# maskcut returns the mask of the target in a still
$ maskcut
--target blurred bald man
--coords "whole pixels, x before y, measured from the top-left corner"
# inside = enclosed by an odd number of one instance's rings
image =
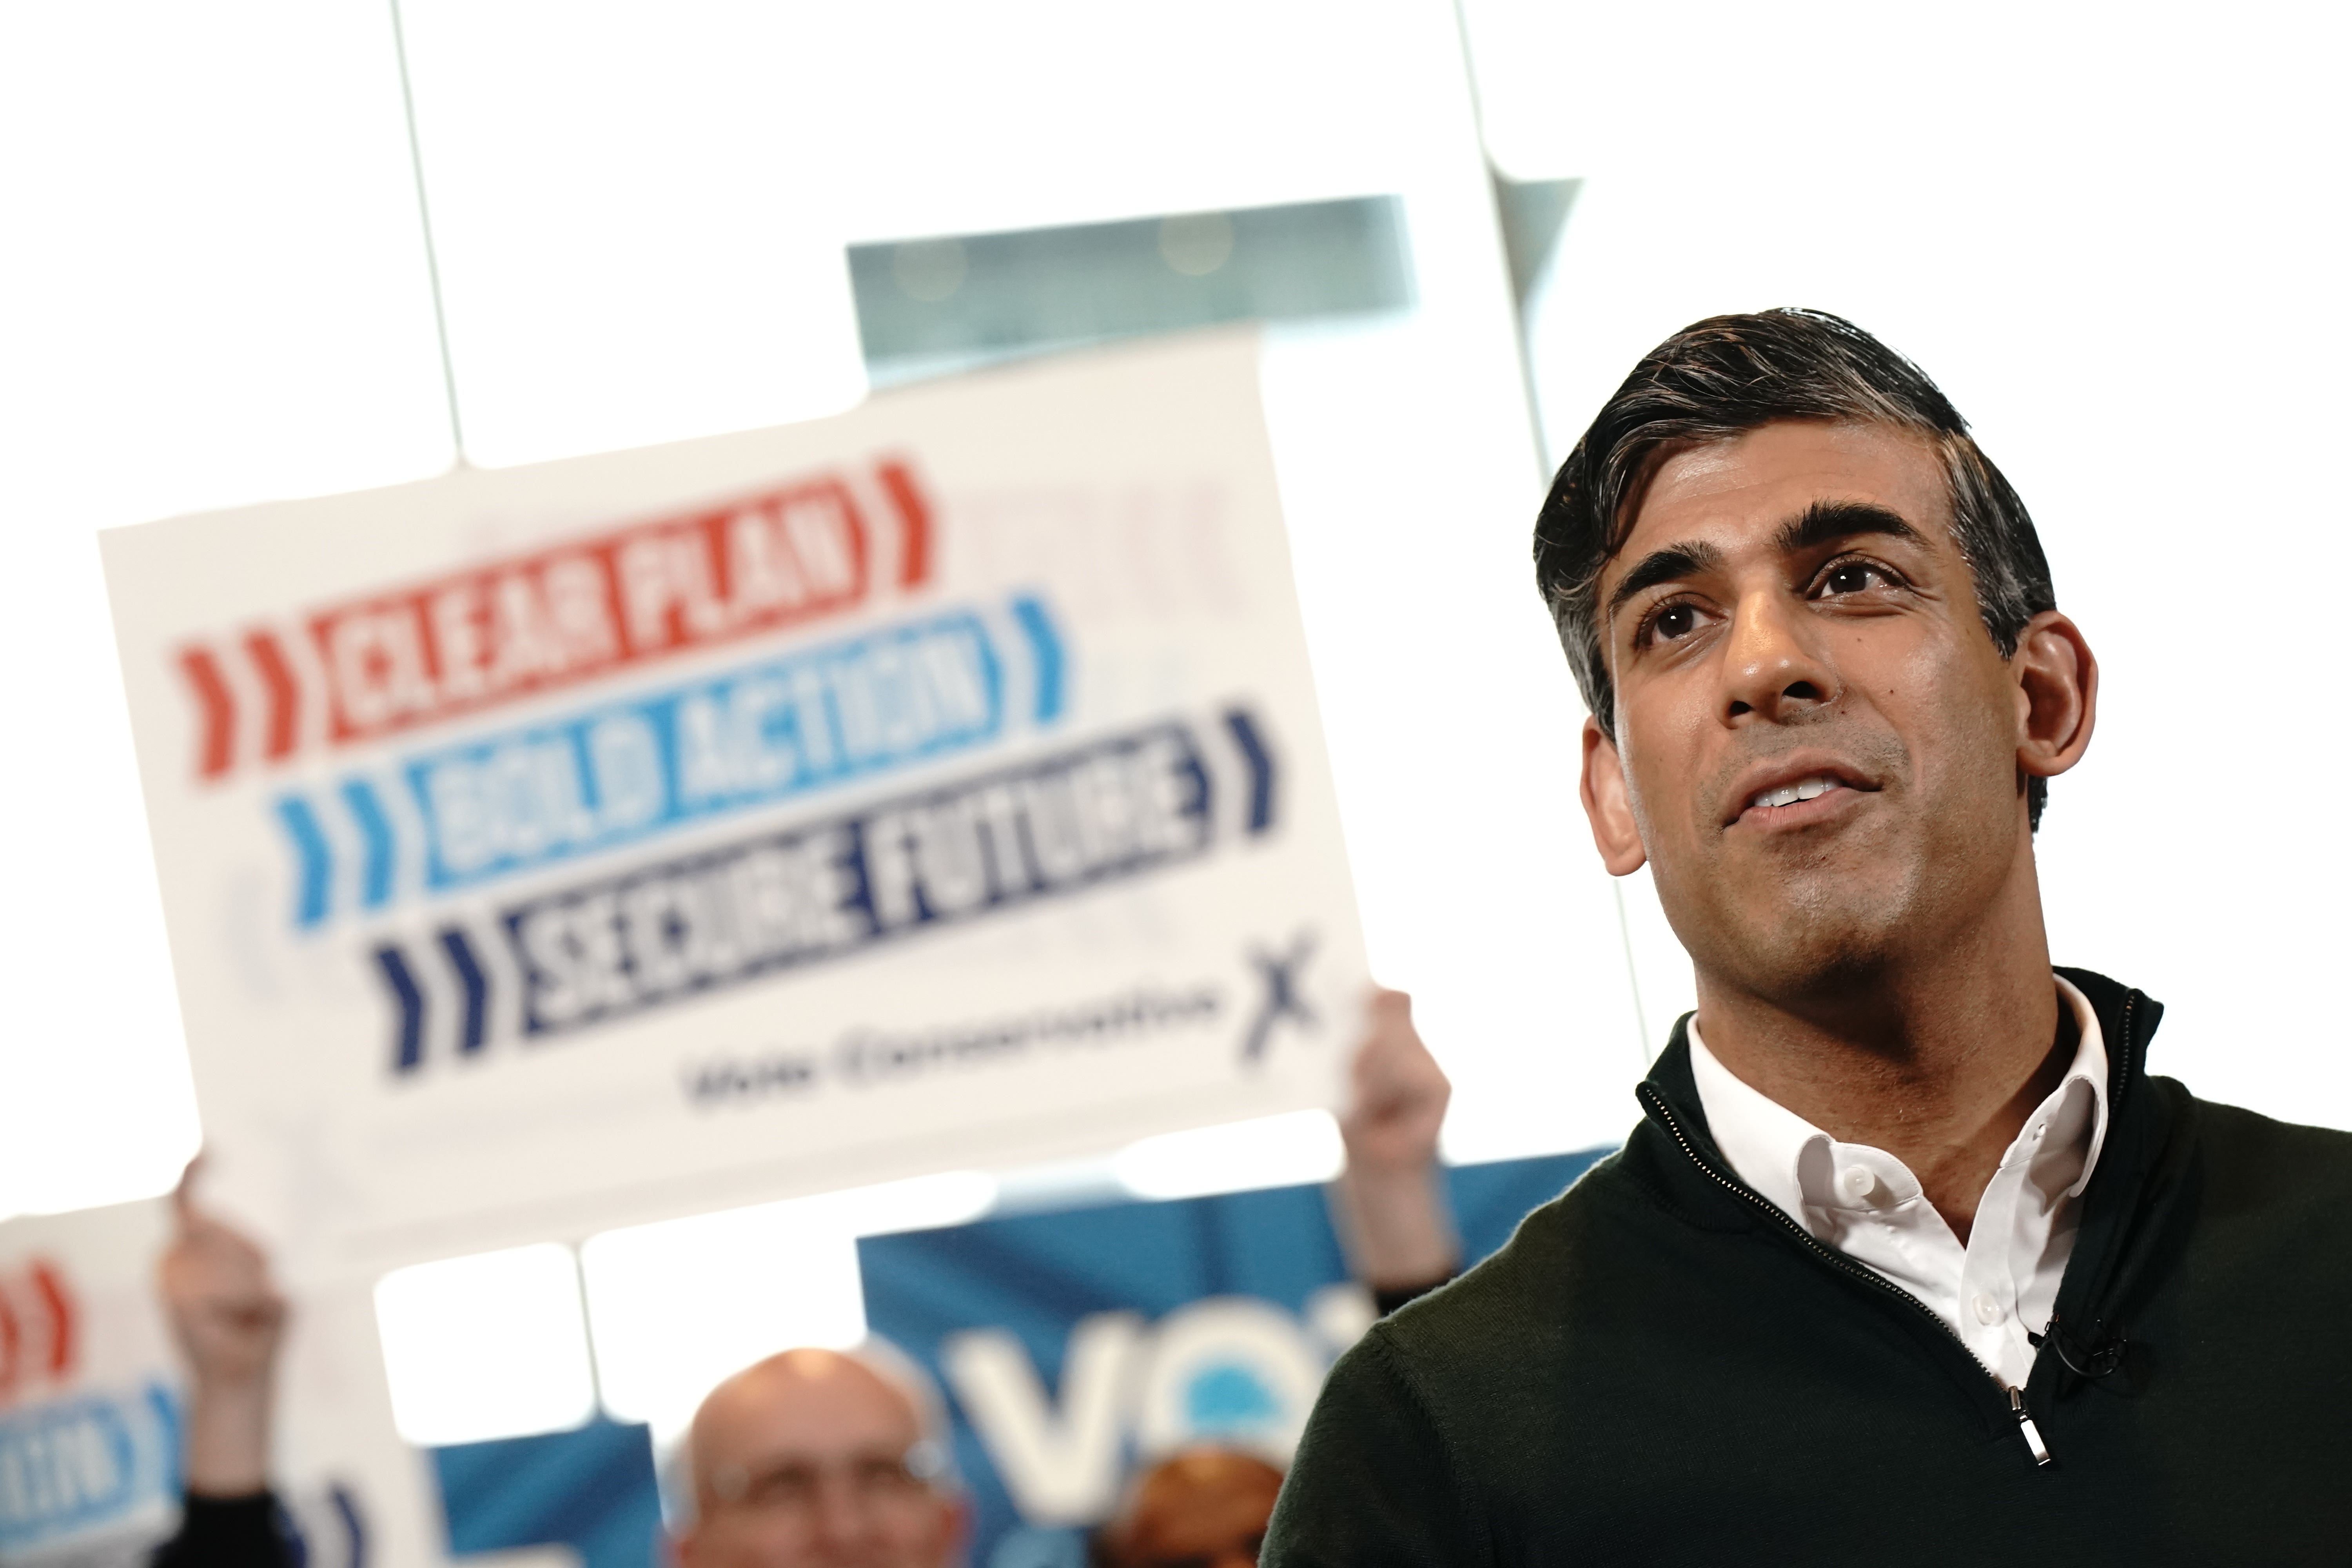
[[[943,1407],[920,1370],[887,1346],[871,1342],[852,1352],[799,1349],[773,1356],[725,1381],[707,1397],[694,1419],[680,1462],[680,1493],[690,1495],[691,1516],[679,1521],[674,1548],[680,1568],[940,1568],[960,1560],[967,1530],[968,1511],[950,1467]]]
[[[846,1352],[796,1349],[768,1359],[721,1384],[701,1405],[683,1449],[669,1461],[677,1556],[681,1568],[787,1568],[843,1563],[875,1568],[940,1568],[960,1557],[970,1514],[951,1468],[945,1405],[925,1372],[883,1341]],[[1447,1281],[1461,1262],[1436,1155],[1451,1085],[1416,1031],[1406,994],[1376,989],[1351,1068],[1351,1092],[1339,1123],[1348,1159],[1330,1194],[1334,1218],[1354,1272],[1383,1313]],[[1283,1479],[1280,1470],[1252,1454],[1197,1447],[1167,1458],[1143,1474],[1094,1542],[1097,1560],[1122,1568],[1222,1568],[1253,1563]]]

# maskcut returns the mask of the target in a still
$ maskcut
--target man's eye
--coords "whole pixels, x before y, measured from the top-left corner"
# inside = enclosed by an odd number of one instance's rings
[[[874,1490],[896,1489],[919,1484],[900,1460],[894,1458],[887,1459],[869,1458],[858,1462],[853,1471],[854,1479],[860,1489]]]
[[[1675,640],[1687,635],[1696,627],[1696,612],[1689,605],[1672,605],[1660,611],[1651,621],[1651,631],[1655,637],[1666,640]]]
[[[772,1471],[753,1480],[746,1493],[746,1500],[758,1506],[799,1506],[815,1494],[817,1483],[815,1475],[803,1468],[793,1467]]]
[[[1821,580],[1821,591],[1826,595],[1838,595],[1864,592],[1873,586],[1885,584],[1888,580],[1887,574],[1876,566],[1864,562],[1847,562],[1832,566]]]

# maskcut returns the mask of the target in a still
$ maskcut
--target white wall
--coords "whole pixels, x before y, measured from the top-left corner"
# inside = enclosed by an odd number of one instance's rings
[[[409,2],[406,32],[461,411],[479,458],[499,460],[761,422],[841,396],[822,315],[848,302],[795,259],[849,241],[1377,193],[1404,196],[1421,306],[1393,321],[1279,335],[1268,347],[1268,397],[1368,927],[1381,972],[1421,993],[1424,1022],[1462,1082],[1454,1142],[1465,1154],[1603,1141],[1622,1130],[1638,1054],[1608,890],[1557,815],[1576,712],[1520,566],[1537,472],[1517,384],[1511,321],[1452,11],[1433,0],[1360,5],[690,6],[657,28],[640,8]],[[92,527],[271,495],[360,488],[433,469],[450,450],[388,15],[379,0],[290,8],[224,5],[194,26],[166,6],[106,4],[38,24],[11,16],[0,48],[16,72],[13,216],[48,244],[12,251],[0,291],[26,349],[0,363],[20,463],[0,481],[7,537],[67,584],[0,631],[10,668],[41,665],[40,724],[80,760],[68,790],[30,769],[6,774],[5,809],[53,826],[35,847],[5,958],[10,1134],[0,1142],[0,1213],[155,1191],[193,1145],[193,1129],[89,539]],[[740,343],[712,333],[731,310],[750,324]],[[625,101],[625,136],[590,110]],[[676,403],[643,398],[645,385],[682,384]]]
[[[448,425],[385,6],[290,0],[279,5],[13,6],[0,17],[0,559],[6,563],[0,661],[8,714],[0,784],[7,889],[0,919],[0,1215],[119,1202],[165,1189],[195,1145],[195,1121],[93,531],[98,527],[248,500],[381,485],[436,471],[450,460]]]
[[[1892,6],[1563,6],[1473,0],[1469,7],[1490,146],[1514,174],[1587,175],[1536,334],[1548,426],[1562,452],[1643,351],[1698,316],[1784,303],[1844,313],[1920,362],[1947,389],[2033,510],[2065,607],[2104,660],[2100,730],[2086,762],[2053,785],[2040,850],[2055,956],[2143,987],[2169,1006],[2150,1065],[2208,1094],[2295,1120],[2352,1127],[2352,1028],[2321,989],[2347,931],[2342,892],[2352,861],[2331,797],[2348,752],[2330,697],[2339,661],[2332,589],[2348,560],[2342,468],[2352,317],[2344,308],[2345,23],[2328,7]],[[1681,965],[1645,889],[1633,889],[1653,993]]]
[[[1529,587],[1525,540],[1538,486],[1453,11],[1440,1],[679,6],[507,6],[492,28],[450,0],[410,0],[410,44],[457,334],[459,405],[509,413],[495,458],[745,425],[845,396],[818,278],[780,307],[769,280],[845,242],[1382,192],[1404,196],[1422,307],[1386,324],[1277,335],[1267,352],[1269,405],[1367,929],[1381,973],[1419,994],[1424,1027],[1461,1084],[1450,1145],[1469,1157],[1618,1136],[1642,1059],[1610,886],[1593,867],[1571,794],[1576,700]],[[2041,518],[2062,593],[2107,660],[2105,721],[2090,762],[2055,788],[2043,851],[2057,946],[2175,1005],[2156,1063],[2266,1110],[2352,1124],[2344,1026],[2303,1000],[2329,957],[2345,854],[2322,800],[2342,747],[2311,700],[2329,669],[2328,615],[2274,585],[2329,583],[2344,554],[2331,457],[2345,410],[2335,164],[2345,138],[2328,69],[2341,46],[2314,12],[1789,7],[1573,7],[1473,0],[1468,10],[1490,149],[1514,174],[1588,176],[1537,330],[1549,437],[1563,447],[1641,350],[1696,315],[1790,300],[1843,310],[1919,358],[1950,390]],[[0,788],[14,896],[0,905],[0,1213],[113,1201],[163,1185],[195,1136],[90,531],[152,515],[414,478],[449,460],[450,431],[386,7],[377,0],[179,6],[96,1],[0,16],[0,205],[17,241],[0,254],[0,542],[15,569],[0,647],[15,721]],[[762,323],[769,374],[702,382],[680,403],[586,399],[556,310],[500,230],[502,201],[597,247],[600,362],[616,387],[677,350],[734,308]],[[1652,1037],[1688,984],[1640,885],[1628,889]],[[592,135],[559,58],[635,104],[633,136]],[[708,205],[720,239],[773,248],[778,270],[715,262],[695,216]],[[562,49],[518,47],[532,26],[564,31]]]

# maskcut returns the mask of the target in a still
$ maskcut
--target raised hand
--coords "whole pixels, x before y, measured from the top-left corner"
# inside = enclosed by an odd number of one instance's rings
[[[257,1493],[267,1486],[269,1420],[277,1358],[288,1318],[288,1304],[271,1281],[267,1257],[251,1240],[195,1205],[190,1189],[198,1165],[192,1162],[173,1197],[177,1229],[159,1265],[159,1289],[165,1310],[192,1378],[187,1429],[186,1485],[196,1495],[227,1497]]]
[[[1359,1279],[1378,1290],[1425,1286],[1445,1279],[1459,1264],[1459,1249],[1444,1198],[1437,1163],[1438,1139],[1450,1096],[1450,1083],[1412,1026],[1410,996],[1401,992],[1376,989],[1370,1001],[1367,1029],[1351,1067],[1351,1099],[1339,1120],[1348,1162],[1335,1194],[1341,1229]]]
[[[1415,1030],[1407,993],[1375,988],[1368,1010],[1368,1032],[1359,1046],[1351,1068],[1351,1098],[1339,1123],[1351,1166],[1425,1173],[1434,1164],[1440,1131],[1450,1099],[1450,1083]]]

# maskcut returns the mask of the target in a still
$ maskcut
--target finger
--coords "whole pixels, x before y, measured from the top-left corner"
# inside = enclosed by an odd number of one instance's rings
[[[286,1304],[275,1292],[265,1292],[218,1302],[215,1309],[226,1322],[236,1329],[247,1331],[261,1331],[276,1326],[285,1317]]]
[[[1357,1051],[1358,1061],[1394,1050],[1400,1035],[1411,1033],[1410,999],[1404,993],[1376,988],[1370,994],[1366,1010],[1364,1031]]]
[[[1412,1019],[1410,996],[1399,991],[1376,992],[1370,1014],[1369,1027],[1356,1057],[1359,1068],[1391,1075],[1411,1071],[1418,1060],[1427,1056]]]
[[[1370,1115],[1409,1114],[1425,1110],[1442,1111],[1450,1100],[1451,1082],[1434,1058],[1416,1039],[1400,1047],[1395,1056],[1368,1071],[1358,1082],[1359,1101],[1364,1112]]]
[[[200,1210],[190,1209],[178,1236],[165,1253],[166,1271],[175,1271],[188,1289],[208,1292],[226,1290],[244,1294],[268,1288],[268,1254],[242,1231]]]
[[[205,1219],[190,1237],[190,1251],[211,1279],[244,1290],[266,1284],[268,1273],[268,1257],[264,1250],[240,1232],[218,1221]]]
[[[1355,1109],[1360,1112],[1369,1112],[1395,1098],[1400,1083],[1392,1049],[1381,1047],[1377,1034],[1361,1045],[1351,1065],[1350,1076]]]
[[[186,1164],[172,1194],[174,1215],[182,1228],[185,1230],[195,1213],[193,1195],[193,1187],[205,1158],[202,1148]]]

